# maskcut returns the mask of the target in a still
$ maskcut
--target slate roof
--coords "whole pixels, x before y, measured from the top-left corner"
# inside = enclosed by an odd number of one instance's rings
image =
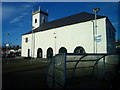
[[[38,32],[48,30],[53,28],[57,28],[60,27],[74,24],[88,21],[93,20],[95,19],[95,15],[90,13],[84,12],[80,13],[70,16],[66,17],[65,17],[61,19],[56,20],[42,24],[43,25],[39,25],[41,26],[33,30],[33,32]],[[101,16],[97,15],[97,19],[103,18],[107,16]],[[32,33],[32,31],[30,31],[24,34],[23,35]]]

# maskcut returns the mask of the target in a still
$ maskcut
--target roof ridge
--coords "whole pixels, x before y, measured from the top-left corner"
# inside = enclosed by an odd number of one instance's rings
[[[83,13],[87,14],[94,15],[94,14],[86,12],[80,12],[82,13],[77,13],[72,15],[66,16],[62,18],[51,21],[49,22],[53,22],[67,18],[72,17],[76,15],[83,14]],[[102,17],[102,15],[98,15],[96,16]],[[48,21],[47,23],[49,23]],[[104,16],[103,15],[103,17],[104,17]],[[105,17],[106,17],[106,16],[105,15]]]
[[[47,30],[54,28],[65,26],[78,23],[84,22],[92,20],[96,19],[95,18],[94,14],[93,14],[86,12],[80,12],[82,13],[78,13],[73,15],[67,16],[63,18],[52,21],[45,23],[38,27],[39,28],[34,29],[34,32],[44,31]],[[103,16],[97,15],[98,16],[97,19],[103,18],[107,16]],[[30,34],[31,32],[31,31],[27,33],[25,34]]]
[[[82,13],[77,13],[72,15],[66,16],[62,18],[52,21],[49,22],[53,22],[59,20],[70,17],[83,13],[86,13],[84,12],[80,12]]]

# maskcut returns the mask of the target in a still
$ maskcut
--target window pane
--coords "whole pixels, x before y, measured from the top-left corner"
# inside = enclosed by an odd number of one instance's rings
[[[37,23],[37,19],[35,19],[35,23]]]
[[[28,42],[28,38],[26,38],[25,40],[26,44]]]

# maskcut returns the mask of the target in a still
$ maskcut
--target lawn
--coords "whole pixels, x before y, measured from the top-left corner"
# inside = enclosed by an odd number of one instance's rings
[[[4,64],[2,66],[2,87],[3,89],[12,88],[45,88],[47,87],[46,83],[47,71],[49,62],[46,60],[33,60],[20,58],[14,59],[16,58],[10,58],[12,59],[9,58],[6,62],[4,58],[3,60]]]

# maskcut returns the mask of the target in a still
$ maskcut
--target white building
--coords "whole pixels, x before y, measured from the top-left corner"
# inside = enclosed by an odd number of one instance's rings
[[[39,9],[38,11],[34,12],[32,12],[32,24],[33,30],[29,32],[22,35],[22,57],[32,57],[45,58],[50,57],[56,54],[61,53],[104,53],[115,53],[115,34],[116,30],[115,29],[109,20],[106,16],[101,16],[97,15],[97,20],[96,18],[97,24],[97,26],[95,26],[95,16],[96,15],[85,12],[80,13],[70,16],[60,19],[54,21],[48,22],[48,13],[43,11]]]

